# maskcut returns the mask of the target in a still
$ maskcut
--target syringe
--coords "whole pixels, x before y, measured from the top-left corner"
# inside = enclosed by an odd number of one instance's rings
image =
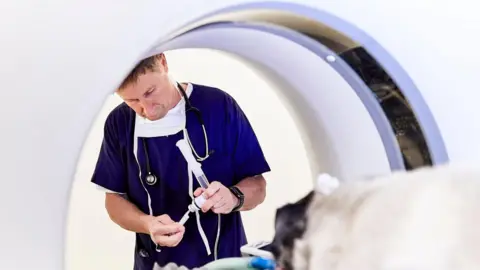
[[[209,185],[209,182],[203,171],[201,167],[201,165],[194,157],[190,147],[189,146],[185,139],[180,139],[176,144],[176,145],[180,150],[185,159],[192,170],[192,171],[196,178],[199,184],[202,188],[207,189]]]
[[[194,199],[194,200],[188,207],[188,209],[184,215],[179,222],[182,225],[184,225],[188,219],[189,218],[189,214],[200,210],[206,200],[203,196],[199,196]]]
[[[175,144],[179,149],[187,162],[189,167],[192,171],[196,178],[199,184],[203,189],[207,189],[209,185],[209,182],[203,171],[199,162],[195,159],[193,155],[192,150],[185,139],[181,139]],[[179,222],[183,226],[189,218],[189,213],[195,212],[197,217],[197,223],[199,232],[207,250],[207,254],[210,255],[210,249],[207,238],[201,226],[198,212],[206,201],[206,199],[203,194],[194,199],[192,203],[188,207],[188,209],[184,215]],[[214,258],[217,259],[218,253],[218,244],[220,233],[220,214],[218,214],[218,219],[217,236],[215,242]]]
[[[209,182],[204,173],[199,162],[195,159],[191,150],[185,139],[181,139],[175,144],[179,149],[184,157],[196,178],[199,184],[202,188],[207,189],[209,185]],[[182,226],[189,218],[189,213],[194,212],[200,210],[203,204],[207,200],[202,196],[197,196],[194,200],[191,205],[190,204],[187,211],[184,215],[179,222]]]

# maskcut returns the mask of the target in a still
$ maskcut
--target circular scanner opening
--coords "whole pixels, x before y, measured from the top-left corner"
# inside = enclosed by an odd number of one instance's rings
[[[385,118],[388,122],[388,130],[395,138],[395,147],[384,138],[390,136],[385,133],[385,127],[380,127],[378,122],[376,123],[380,133],[382,132],[386,151],[390,153],[389,157],[392,170],[405,169],[409,170],[420,167],[435,164],[422,126],[416,115],[416,111],[422,111],[422,108],[414,108],[399,85],[374,56],[365,49],[359,41],[354,40],[345,34],[322,22],[291,11],[263,6],[260,8],[252,9],[237,7],[206,16],[184,27],[174,34],[175,38],[190,32],[217,24],[228,23],[234,23],[280,27],[294,31],[321,44],[330,50],[332,54],[338,56],[348,65],[350,72],[355,74],[369,90],[381,109],[383,116],[375,116],[379,118]],[[394,155],[401,155],[402,165],[394,164]],[[444,161],[442,157],[437,157],[438,162]],[[298,120],[305,125],[310,124],[302,120]],[[376,112],[369,110],[371,114]],[[352,85],[353,89],[358,86]]]
[[[336,174],[350,168],[339,165],[348,154],[338,157],[336,151],[342,151],[331,146],[334,140],[340,140],[343,144],[342,138],[336,138],[323,129],[316,110],[304,95],[298,95],[302,90],[284,74],[272,70],[265,64],[240,54],[207,44],[185,42],[187,35],[196,33],[201,37],[205,32],[198,31],[217,26],[228,30],[230,26],[234,26],[252,29],[258,27],[267,32],[272,29],[275,34],[287,39],[295,36],[292,42],[302,41],[301,45],[312,52],[311,57],[322,61],[338,74],[334,75],[327,69],[314,70],[308,65],[299,65],[292,67],[310,75],[317,73],[316,77],[318,81],[338,80],[342,79],[349,87],[368,113],[376,129],[370,136],[376,137],[370,141],[380,140],[389,163],[387,170],[374,171],[373,174],[384,173],[393,170],[407,170],[423,166],[427,166],[446,159],[439,157],[435,158],[424,131],[417,116],[418,108],[410,102],[401,85],[395,79],[394,73],[388,71],[383,67],[381,59],[375,57],[358,41],[322,22],[298,13],[266,7],[258,9],[231,10],[207,16],[180,29],[153,47],[143,58],[159,52],[172,51],[185,48],[205,48],[224,51],[236,57],[269,82],[273,88],[277,88],[285,106],[290,108],[290,112],[300,131],[314,177],[320,170]],[[351,103],[338,99],[330,107],[329,114],[347,114],[337,119],[350,118],[351,125],[358,116],[358,108],[351,110],[344,107]],[[363,153],[345,162],[361,164],[371,156],[369,140],[366,140]],[[366,134],[362,129],[370,129],[372,125],[357,124],[347,131],[350,137],[355,137],[360,133]],[[119,244],[132,241],[128,234],[122,234],[122,239],[118,238],[117,232],[111,231],[116,236],[110,236]],[[267,53],[278,58],[286,57],[283,55],[276,55],[277,49],[271,43]],[[328,92],[323,95],[312,96],[318,100],[328,99]],[[249,49],[256,50],[268,44],[257,43]],[[230,41],[225,36],[215,41],[222,44]],[[351,149],[360,145],[346,143],[345,149]],[[354,176],[372,176],[367,169],[364,174],[360,173]],[[369,164],[371,168],[385,164],[376,164],[373,159]],[[318,92],[315,85],[308,92]],[[330,91],[341,90],[331,85]],[[316,46],[321,48],[322,54],[315,50]],[[362,96],[367,89],[369,97]]]

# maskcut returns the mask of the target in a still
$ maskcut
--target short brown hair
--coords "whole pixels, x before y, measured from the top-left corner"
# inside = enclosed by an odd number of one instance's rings
[[[163,55],[163,53],[155,55],[154,55],[144,59],[139,62],[126,77],[120,85],[118,89],[120,90],[133,83],[136,83],[138,79],[141,75],[148,73],[146,72],[156,71],[158,66],[158,64],[161,59]]]

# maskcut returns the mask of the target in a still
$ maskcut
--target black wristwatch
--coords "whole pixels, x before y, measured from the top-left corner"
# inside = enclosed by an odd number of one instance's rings
[[[238,187],[234,186],[230,187],[229,188],[229,189],[232,193],[238,200],[238,204],[232,210],[232,212],[238,211],[243,205],[244,203],[244,195],[240,190]]]

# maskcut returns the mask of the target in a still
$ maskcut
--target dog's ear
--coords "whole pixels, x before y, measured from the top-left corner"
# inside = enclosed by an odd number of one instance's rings
[[[315,189],[316,193],[320,195],[327,196],[331,194],[333,192],[339,187],[340,183],[340,181],[336,178],[328,174],[324,173],[320,174],[317,178]]]
[[[305,219],[306,212],[310,204],[314,197],[315,193],[314,191],[310,191],[308,194],[296,202],[294,203],[288,203],[284,205],[276,210],[275,219],[275,228],[277,232],[283,229],[280,227],[285,227],[285,225],[290,225],[295,223],[299,220]]]

